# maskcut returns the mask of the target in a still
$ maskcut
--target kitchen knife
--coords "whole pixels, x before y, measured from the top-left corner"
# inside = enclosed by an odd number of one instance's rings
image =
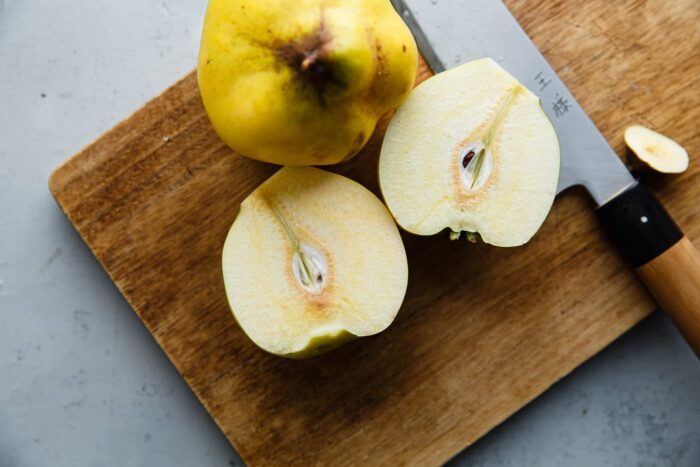
[[[700,356],[700,255],[649,190],[637,182],[503,3],[499,0],[392,0],[394,6],[412,31],[422,54],[434,72],[438,73],[467,61],[488,56],[495,60],[516,78],[540,97],[544,109],[555,127],[561,145],[561,169],[558,193],[578,184],[584,186],[595,201],[600,220],[612,240],[662,307],[672,318],[696,354]]]

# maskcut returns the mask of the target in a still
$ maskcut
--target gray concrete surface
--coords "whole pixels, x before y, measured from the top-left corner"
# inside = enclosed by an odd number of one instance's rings
[[[0,467],[29,467],[218,466],[241,465],[240,460],[57,208],[47,190],[47,179],[52,169],[193,67],[205,0],[0,0]],[[665,318],[658,313],[454,460],[453,465],[496,466],[699,466],[700,462],[700,365]]]

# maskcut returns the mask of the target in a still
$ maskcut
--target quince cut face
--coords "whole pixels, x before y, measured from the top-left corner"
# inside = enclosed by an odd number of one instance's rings
[[[689,165],[689,157],[687,151],[679,144],[673,140],[659,133],[640,125],[634,125],[627,128],[624,135],[626,144],[639,160],[642,164],[633,164],[644,168],[651,169],[658,172],[665,173],[681,173],[687,170]]]
[[[320,354],[356,337],[373,335],[386,329],[393,321],[402,303],[407,286],[408,268],[405,250],[397,228],[388,210],[371,192],[350,179],[314,168],[285,167],[264,183],[245,200],[226,240],[222,257],[225,288],[233,314],[245,333],[261,348],[271,353],[291,358],[304,358]]]
[[[498,246],[509,247],[521,245],[529,241],[541,226],[552,206],[558,184],[560,157],[557,136],[537,97],[489,58],[471,62],[437,75],[421,84],[397,111],[388,128],[380,157],[379,170],[381,190],[389,208],[399,224],[408,231],[420,235],[433,235],[445,229],[451,229],[453,238],[458,238],[462,232],[467,232],[467,238],[474,239],[477,233],[484,242]]]
[[[198,79],[204,106],[215,129],[224,142],[241,154],[251,158],[283,165],[322,165],[338,163],[355,155],[366,143],[372,134],[379,118],[406,98],[414,86],[418,64],[417,46],[409,30],[388,0],[211,0],[206,15],[198,66]]]

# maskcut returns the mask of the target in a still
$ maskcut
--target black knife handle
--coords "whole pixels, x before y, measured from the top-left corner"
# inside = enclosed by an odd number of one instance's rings
[[[700,255],[689,239],[684,235],[665,209],[649,190],[641,184],[637,184],[598,209],[600,219],[613,241],[663,309],[669,314],[693,350],[700,358]]]
[[[622,254],[635,269],[648,263],[661,255],[681,240],[683,234],[661,203],[656,199],[652,192],[643,185],[638,183],[632,188],[624,192],[598,209],[599,218],[614,243]]]

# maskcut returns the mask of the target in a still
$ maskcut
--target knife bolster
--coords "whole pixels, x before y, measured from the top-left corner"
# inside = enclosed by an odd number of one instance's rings
[[[614,243],[622,254],[632,265],[636,269],[654,260],[675,245],[683,238],[683,234],[666,210],[649,189],[640,183],[619,195],[598,209],[599,218]]]

